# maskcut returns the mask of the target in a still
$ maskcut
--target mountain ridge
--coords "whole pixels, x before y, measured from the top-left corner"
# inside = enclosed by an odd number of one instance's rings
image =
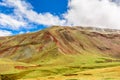
[[[106,30],[105,28],[104,30],[99,28],[83,27],[64,27],[55,26],[36,32],[32,33],[17,35],[18,36],[1,37],[0,40],[0,57],[3,58],[9,58],[14,60],[18,60],[22,61],[33,58],[33,56],[37,55],[41,56],[46,55],[43,53],[47,53],[47,49],[53,51],[55,51],[56,55],[63,54],[63,55],[70,54],[74,54],[91,53],[95,53],[93,52],[101,53],[109,55],[107,56],[118,57],[118,59],[120,55],[120,51],[118,50],[120,46],[119,47],[119,42],[120,34],[117,32],[119,31],[118,29],[116,34],[116,30],[108,29]],[[56,47],[52,50],[51,49],[52,47]]]

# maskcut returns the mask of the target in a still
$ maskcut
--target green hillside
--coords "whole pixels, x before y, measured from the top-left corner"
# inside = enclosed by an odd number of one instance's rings
[[[81,27],[64,27],[54,26],[38,32],[37,32],[19,35],[6,37],[0,37],[0,71],[1,79],[4,80],[120,80],[120,79],[119,75],[112,75],[115,74],[113,73],[118,74],[120,73],[120,49],[119,51],[120,43],[120,34],[116,32],[116,30],[105,29],[93,28],[85,27],[87,28]],[[102,73],[98,74],[100,73],[95,73],[97,71]],[[108,72],[106,71],[104,69],[108,69]]]

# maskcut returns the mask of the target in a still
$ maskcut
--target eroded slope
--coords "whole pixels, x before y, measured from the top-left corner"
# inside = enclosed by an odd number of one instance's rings
[[[109,31],[105,30],[103,33],[101,30],[95,30],[87,28],[77,27],[54,27],[56,26],[38,32],[21,35],[14,36],[8,37],[1,37],[0,40],[0,57],[5,58],[3,57],[8,58],[19,61],[31,62],[31,60],[37,60],[47,58],[54,58],[60,55],[65,55],[70,54],[68,55],[83,54],[88,53],[92,54],[93,53],[105,55],[114,57],[119,58],[120,56],[120,49],[119,51],[120,43],[120,34],[115,32],[115,31],[110,32],[110,29]]]

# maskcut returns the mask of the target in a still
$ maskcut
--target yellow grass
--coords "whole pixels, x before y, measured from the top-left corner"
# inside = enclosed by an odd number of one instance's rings
[[[97,69],[85,71],[79,72],[74,74],[78,74],[79,75],[68,76],[64,76],[60,75],[56,76],[42,77],[40,77],[32,79],[33,78],[29,79],[18,79],[21,80],[120,80],[120,66],[116,67],[112,67],[108,68]]]

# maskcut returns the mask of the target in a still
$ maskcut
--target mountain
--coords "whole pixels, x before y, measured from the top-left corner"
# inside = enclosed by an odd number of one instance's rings
[[[88,28],[80,27],[59,27],[55,26],[44,30],[33,33],[24,34],[15,36],[5,37],[0,37],[0,57],[10,58],[11,59],[19,61],[20,60],[25,60],[32,59],[37,56],[40,58],[43,57],[41,58],[48,56],[55,56],[55,57],[59,55],[71,55],[88,53],[92,53],[103,54],[118,58],[120,58],[120,53],[119,49],[120,45],[120,36],[119,31],[107,29],[92,28],[86,27]]]
[[[0,61],[0,65],[4,64],[4,68],[5,68],[1,73],[3,77],[2,80],[12,80],[9,78],[15,78],[15,80],[20,79],[33,78],[40,77],[40,79],[44,78],[46,75],[47,77],[45,78],[48,78],[53,75],[55,79],[51,78],[53,80],[58,80],[56,75],[63,75],[66,79],[71,77],[69,76],[80,77],[79,75],[84,74],[82,73],[86,74],[83,76],[89,76],[93,73],[90,74],[86,72],[81,73],[81,71],[85,71],[91,69],[93,70],[96,69],[103,68],[101,69],[108,68],[113,71],[115,69],[110,67],[116,67],[116,72],[113,73],[120,73],[117,71],[120,68],[115,66],[120,66],[120,49],[119,51],[120,45],[120,30],[110,29],[104,29],[92,27],[82,27],[78,26],[72,27],[62,26],[64,27],[57,26],[53,26],[46,29],[36,32],[24,34],[16,35],[17,36],[0,37],[0,56],[1,60]],[[111,71],[111,75],[107,75],[109,76],[113,75]],[[118,80],[120,79],[117,75]],[[11,64],[10,64],[12,61],[12,67]],[[63,80],[65,79],[61,79],[59,80]],[[103,77],[98,76],[101,78]],[[45,79],[48,80],[50,80],[49,79]],[[9,68],[7,67],[10,66]]]

